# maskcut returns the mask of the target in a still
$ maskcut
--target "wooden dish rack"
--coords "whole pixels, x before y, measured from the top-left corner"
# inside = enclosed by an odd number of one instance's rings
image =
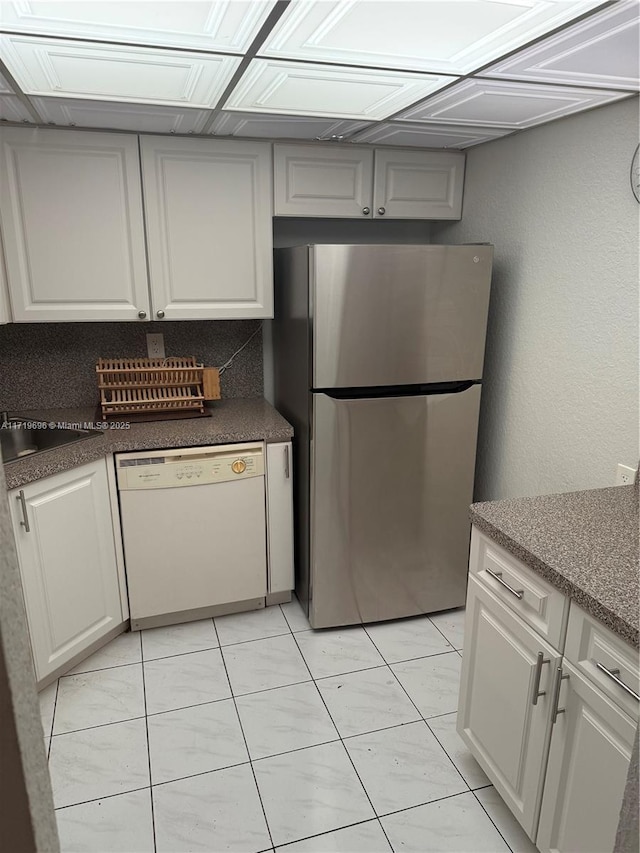
[[[197,363],[195,357],[172,357],[163,359],[135,358],[106,359],[99,358],[96,369],[103,418],[138,415],[141,420],[164,413],[168,417],[187,417],[205,413],[205,401],[220,399],[219,370],[213,367],[206,367]]]

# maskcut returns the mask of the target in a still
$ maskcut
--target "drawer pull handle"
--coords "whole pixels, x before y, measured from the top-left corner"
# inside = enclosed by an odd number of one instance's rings
[[[538,652],[537,657],[533,686],[532,697],[532,704],[536,706],[539,698],[546,695],[546,691],[539,691],[542,671],[542,665],[550,663],[550,659],[544,659],[543,652]]]
[[[19,522],[20,526],[23,526],[26,533],[30,533],[30,528],[25,497],[24,490],[21,489],[18,494],[16,498],[21,505],[23,520]]]
[[[502,572],[493,572],[491,569],[487,568],[484,570],[500,584],[504,587],[518,599],[523,599],[523,590],[516,590],[512,587],[506,582],[502,578]]]
[[[561,666],[556,669],[556,676],[554,686],[553,711],[552,716],[552,723],[555,724],[559,715],[565,713],[566,709],[559,709],[558,706],[562,681],[571,677],[567,674],[563,674]]]
[[[599,662],[595,661],[597,669],[604,673],[620,687],[633,697],[636,701],[640,701],[640,696],[631,688],[622,681],[619,677],[620,670],[618,669],[610,670]]]
[[[286,480],[290,478],[290,467],[289,446],[285,445],[284,449],[285,463],[285,470],[284,474]]]

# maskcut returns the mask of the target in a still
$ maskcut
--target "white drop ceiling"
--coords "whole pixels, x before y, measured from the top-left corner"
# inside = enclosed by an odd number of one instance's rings
[[[80,0],[0,1],[0,121],[162,133],[294,139],[328,139],[424,148],[464,148],[632,95],[640,89],[640,0],[343,0]]]

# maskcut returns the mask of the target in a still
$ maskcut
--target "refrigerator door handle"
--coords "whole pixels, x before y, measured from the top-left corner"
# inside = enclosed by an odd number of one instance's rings
[[[475,385],[481,384],[481,380],[464,380],[459,381],[436,383],[389,386],[371,386],[344,388],[314,388],[313,392],[325,395],[336,400],[346,400],[373,399],[387,397],[406,397],[417,396],[421,397],[440,394],[452,394],[464,392]]]

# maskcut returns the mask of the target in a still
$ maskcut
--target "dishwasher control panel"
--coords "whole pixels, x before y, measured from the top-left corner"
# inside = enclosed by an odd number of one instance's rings
[[[203,448],[184,448],[165,451],[157,451],[124,453],[116,455],[116,469],[119,490],[170,488],[225,482],[260,476],[264,476],[264,456],[262,443],[254,444],[227,445]]]

